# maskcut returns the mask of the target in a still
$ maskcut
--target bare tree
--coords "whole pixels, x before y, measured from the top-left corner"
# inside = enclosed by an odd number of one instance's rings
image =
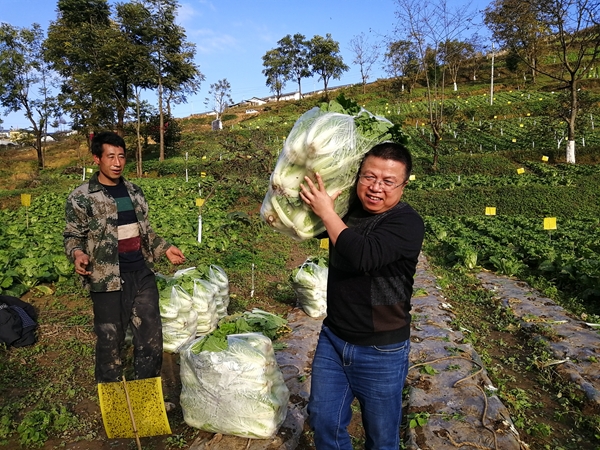
[[[350,40],[350,49],[354,54],[354,58],[353,63],[359,65],[363,87],[363,93],[365,93],[365,88],[374,64],[376,63],[379,58],[379,45],[370,43],[368,37],[363,33],[356,35]]]
[[[413,42],[424,70],[426,85],[426,92],[430,127],[432,132],[433,139],[427,142],[433,152],[433,169],[436,171],[439,157],[438,149],[442,136],[442,129],[444,121],[444,114],[449,110],[444,106],[445,94],[445,77],[446,71],[440,60],[443,53],[441,46],[446,42],[462,39],[464,34],[476,25],[473,20],[476,16],[469,3],[451,9],[446,0],[396,0],[398,24],[396,31],[397,35],[402,36]]]
[[[207,106],[212,102],[213,111],[217,114],[217,120],[219,120],[223,113],[232,102],[231,91],[231,86],[226,78],[221,80],[216,83],[210,85],[209,96],[205,99],[205,103]]]

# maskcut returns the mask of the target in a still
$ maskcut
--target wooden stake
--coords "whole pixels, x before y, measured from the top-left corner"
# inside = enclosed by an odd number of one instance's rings
[[[128,390],[127,388],[125,376],[123,376],[123,385],[127,403],[133,430],[135,437],[137,445],[138,450],[142,450],[141,441],[140,443],[139,435],[135,421],[135,420],[132,407],[129,396]]]

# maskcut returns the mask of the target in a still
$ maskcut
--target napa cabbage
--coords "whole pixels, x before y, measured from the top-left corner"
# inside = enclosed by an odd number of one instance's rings
[[[184,420],[188,425],[204,431],[248,438],[263,439],[273,438],[286,417],[289,398],[289,392],[276,360],[271,340],[259,332],[228,335],[226,348],[218,352],[206,351],[198,351],[197,340],[189,344],[180,352],[180,371],[182,387],[180,399]]]
[[[343,216],[348,210],[353,198],[358,168],[365,153],[376,144],[390,140],[405,143],[407,139],[398,127],[386,119],[372,114],[342,94],[334,100],[309,110],[298,118],[287,137],[269,180],[269,187],[263,201],[260,212],[262,219],[276,231],[300,241],[316,236],[325,230],[322,222],[299,197],[300,187],[306,175],[314,181],[316,172],[322,176],[327,193],[331,195],[339,191],[343,192],[336,200],[334,207],[339,216]]]

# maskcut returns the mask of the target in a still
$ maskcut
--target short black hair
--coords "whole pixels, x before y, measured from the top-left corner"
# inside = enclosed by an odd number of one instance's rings
[[[364,156],[361,162],[358,173],[360,173],[364,161],[370,156],[376,157],[384,159],[397,161],[404,164],[406,171],[406,176],[405,183],[409,179],[412,169],[412,158],[410,152],[404,145],[393,142],[385,142],[376,145],[369,150]]]
[[[111,131],[105,131],[94,135],[91,144],[91,153],[101,159],[103,151],[103,144],[108,144],[113,146],[122,148],[126,154],[126,146],[125,142],[123,138],[117,134]]]

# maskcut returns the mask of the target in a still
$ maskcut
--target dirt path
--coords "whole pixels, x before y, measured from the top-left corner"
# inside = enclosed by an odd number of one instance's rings
[[[406,434],[407,448],[445,450],[460,448],[505,450],[530,448],[522,440],[512,421],[508,410],[499,398],[480,357],[471,345],[465,342],[463,331],[477,334],[477,330],[455,331],[451,325],[454,318],[452,299],[445,298],[437,284],[425,257],[421,255],[415,281],[415,290],[424,294],[413,299],[413,315],[411,365],[407,382],[410,392],[406,399],[405,414],[414,420],[426,418],[420,426],[409,428]],[[485,272],[478,274],[484,288],[491,291],[504,307],[520,321],[520,325],[536,338],[547,342],[554,358],[546,362],[556,366],[556,370],[565,380],[575,384],[588,397],[588,411],[598,411],[600,373],[597,362],[600,358],[600,333],[582,321],[571,318],[562,308],[533,290],[525,283]],[[288,419],[282,428],[284,435],[266,445],[253,442],[249,449],[295,449],[306,418],[305,406],[310,388],[310,361],[321,320],[309,318],[298,310],[289,318],[293,330],[287,351],[279,353],[278,357],[292,394]],[[236,448],[229,445],[217,449]]]

